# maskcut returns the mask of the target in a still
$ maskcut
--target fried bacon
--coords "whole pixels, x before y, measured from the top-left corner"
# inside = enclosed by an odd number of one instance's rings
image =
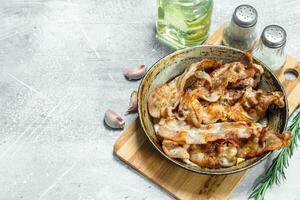
[[[190,149],[189,150],[190,155],[190,159],[192,162],[197,164],[201,166],[213,168],[225,167],[229,167],[235,165],[237,162],[237,157],[238,147],[235,143],[221,140],[216,142],[210,143],[203,145],[191,145]]]
[[[223,64],[222,61],[206,59],[200,61],[192,64],[179,76],[171,81],[156,88],[148,95],[148,108],[149,114],[153,117],[155,132],[162,141],[162,149],[169,157],[182,160],[185,164],[213,168],[228,167],[233,166],[245,159],[252,158],[283,147],[290,143],[291,134],[288,131],[281,134],[269,128],[267,123],[262,123],[262,119],[265,119],[265,114],[272,105],[282,109],[285,105],[283,93],[278,91],[270,92],[259,89],[255,89],[259,85],[264,69],[259,65],[254,63],[251,56],[248,55],[239,62],[234,62]]]
[[[291,137],[291,133],[287,131],[286,131],[281,134],[277,133],[273,130],[269,130],[267,127],[262,130],[261,136],[257,137],[251,137],[249,140],[245,141],[239,141],[239,143],[240,149],[238,153],[238,157],[245,158],[250,158],[258,156],[270,151],[276,150],[286,146],[290,143]]]
[[[171,116],[173,115],[173,109],[178,105],[180,96],[179,90],[177,85],[178,77],[166,84],[164,84],[156,88],[156,89],[152,91],[148,98],[148,108],[149,112],[152,117],[157,118]]]
[[[244,90],[229,89],[225,91],[223,96],[221,97],[220,102],[221,102],[227,105],[231,105],[230,106],[235,104],[243,95],[244,94]]]
[[[169,157],[176,158],[185,159],[189,159],[190,156],[187,150],[189,146],[190,145],[181,145],[173,141],[169,140],[164,140],[162,143],[162,147],[164,151]]]
[[[176,142],[180,144],[204,144],[221,139],[231,139],[248,138],[254,135],[259,135],[263,127],[261,124],[255,122],[247,123],[242,121],[238,122],[227,122],[217,123],[205,125],[201,125],[200,127],[196,128],[185,123],[185,121],[181,121],[174,119],[165,119],[163,117],[159,123],[159,127],[157,133],[161,138],[171,140]]]
[[[171,141],[169,140],[164,140],[163,144],[163,148],[167,155],[173,158],[176,158],[184,160],[189,159],[191,162],[200,166],[213,168],[226,167],[234,166],[238,161],[238,160],[251,158],[259,156],[270,151],[276,150],[286,146],[290,143],[291,138],[291,134],[288,132],[283,132],[281,135],[267,128],[263,128],[261,135],[257,136],[252,136],[248,139],[230,140],[218,140],[204,144],[180,145],[174,141],[175,146],[169,146],[167,152],[164,147],[166,141]]]
[[[280,108],[284,108],[284,104],[283,93],[281,92],[268,92],[261,90],[254,91],[252,88],[248,87],[245,92],[243,96],[239,102],[233,106],[233,110],[231,115],[231,119],[235,121],[242,120],[247,121],[251,120],[253,121],[257,121],[261,119],[265,116],[265,113],[269,106],[273,104],[274,105]]]
[[[201,104],[197,97],[199,98],[199,96],[193,94],[193,92],[187,92],[185,96],[180,100],[178,111],[175,115],[179,120],[186,120],[187,123],[196,127],[200,127],[201,123],[206,124],[214,123],[218,121],[237,121],[256,122],[263,118],[264,118],[266,110],[273,104],[281,109],[284,105],[283,96],[282,92],[268,92],[260,90],[255,91],[251,88],[247,88],[242,91],[232,90],[226,91],[226,94],[222,96],[219,102],[209,102],[205,104]]]

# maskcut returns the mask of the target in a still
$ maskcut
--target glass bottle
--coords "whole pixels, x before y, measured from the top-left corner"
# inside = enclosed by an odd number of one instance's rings
[[[157,0],[157,10],[158,14],[156,24],[156,36],[159,40],[175,49],[185,48],[183,47],[198,45],[202,43],[206,40],[211,22],[211,18],[213,6],[213,0]]]
[[[286,55],[284,50],[286,42],[287,34],[286,36],[286,31],[281,27],[277,25],[270,25],[266,27],[265,27],[262,33],[259,41],[253,51],[253,55],[264,63],[274,72],[280,69],[285,63],[286,59]]]
[[[253,48],[257,36],[256,35],[256,29],[255,31],[258,16],[255,8],[249,5],[239,5],[235,10],[232,16],[231,22],[228,26],[224,28],[223,34],[222,41],[224,45],[233,47],[241,50],[246,51]]]

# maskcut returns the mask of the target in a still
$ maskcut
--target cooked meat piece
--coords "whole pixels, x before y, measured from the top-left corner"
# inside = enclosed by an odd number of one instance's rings
[[[236,144],[232,142],[228,141],[224,141],[219,145],[218,146],[218,150],[219,164],[223,167],[230,167],[236,164],[237,162],[237,156],[238,148]]]
[[[245,141],[240,141],[239,143],[240,149],[238,153],[238,157],[245,158],[250,158],[262,155],[263,154],[270,151],[276,150],[289,145],[291,138],[291,133],[287,131],[286,131],[281,134],[278,133],[273,130],[269,130],[267,127],[263,129],[261,134],[259,135],[261,136],[253,136],[247,140]]]
[[[209,71],[219,67],[222,65],[222,62],[220,61],[205,59],[204,59],[199,62],[191,64],[180,77],[179,83],[179,87],[181,92],[184,92],[186,88],[188,88],[198,79],[202,80],[204,82],[208,82],[210,85],[211,83],[211,79],[209,75],[206,71],[206,70]]]
[[[289,145],[291,138],[291,133],[287,131],[281,134],[277,133],[273,130],[269,130],[266,126],[262,131],[260,135],[256,136],[252,135],[249,139],[229,140],[217,140],[206,144],[196,145],[191,145],[189,149],[190,159],[192,162],[197,164],[201,166],[213,168],[224,167],[229,167],[235,165],[239,159],[246,159],[256,157],[270,151],[276,150]]]
[[[210,88],[212,87],[212,80],[209,74],[203,71],[197,71],[195,72],[195,76],[197,79],[196,84],[198,85],[195,87],[203,86],[201,87]]]
[[[197,70],[201,71],[205,71],[205,72],[209,73],[215,69],[221,67],[222,65],[222,61],[218,60],[204,59],[201,60],[201,61],[197,63],[197,67],[196,65]]]
[[[258,64],[252,64],[252,65],[247,67],[246,69],[246,73],[248,77],[251,77],[256,78],[260,76],[264,73],[264,70],[262,66]]]
[[[243,79],[240,79],[233,83],[231,83],[229,87],[232,88],[242,88],[251,87],[256,88],[259,83],[261,79],[261,75],[264,73],[264,69],[260,65],[256,64],[252,64],[252,65],[247,67],[245,70],[246,74],[247,74],[247,78]]]
[[[240,62],[244,64],[246,66],[251,66],[253,63],[253,58],[252,51],[247,51],[245,55],[244,55],[240,58]]]
[[[216,153],[210,154],[203,152],[201,146],[197,145],[192,145],[191,149],[189,151],[190,156],[190,160],[194,163],[195,163],[200,166],[204,167],[215,168],[220,167],[219,160],[219,159],[216,155]]]
[[[196,99],[198,98],[194,98],[191,92],[187,92],[181,99],[178,107],[178,111],[176,114],[176,118],[180,120],[185,120],[191,125],[199,128],[202,122],[202,118],[201,114],[202,106],[198,100]]]
[[[178,77],[177,77],[170,82],[162,85],[153,90],[149,95],[147,102],[148,102],[148,109],[151,116],[155,118],[165,117],[174,116],[173,111],[177,106],[179,102],[180,95],[179,90],[177,86]]]
[[[192,83],[196,80],[195,76],[195,72],[197,69],[197,63],[194,63],[190,65],[184,72],[184,73],[179,76],[178,84],[179,86],[179,91],[183,94],[186,88],[191,87],[189,86],[193,84]]]
[[[198,128],[193,127],[187,124],[183,121],[178,120],[169,118],[170,119],[162,119],[159,123],[159,127],[156,133],[162,138],[170,140],[177,142],[181,144],[204,144],[221,139],[225,139],[226,140],[231,139],[248,138],[254,135],[259,135],[263,127],[258,123],[252,122],[254,123],[238,122],[229,122],[217,123],[206,125],[202,125]]]
[[[207,144],[199,145],[191,145],[191,146],[189,150],[190,156],[190,160],[194,163],[198,164],[198,165],[211,168],[228,167],[235,165],[237,162],[237,152],[238,150],[237,145],[229,141],[224,141],[220,141],[212,142]]]
[[[233,105],[230,109],[230,113],[228,113],[228,118],[233,121],[242,121],[249,122],[258,121],[258,120],[257,116],[249,115],[249,114],[243,107],[240,103],[241,102],[237,102],[237,103]]]
[[[215,85],[218,86],[220,85],[225,89],[229,83],[234,83],[239,80],[247,78],[248,76],[246,73],[245,67],[242,63],[238,62],[231,62],[233,63],[228,63],[223,66],[222,67],[215,70],[211,73],[211,76]]]
[[[182,120],[186,120],[187,123],[195,127],[200,127],[201,123],[206,124],[214,123],[218,121],[226,121],[230,120],[235,121],[243,121],[250,122],[257,121],[264,118],[265,113],[269,106],[274,102],[274,105],[280,107],[284,104],[281,93],[275,92],[264,92],[260,90],[255,91],[249,88],[245,91],[247,92],[232,90],[228,91],[221,97],[220,102],[207,103],[202,105],[196,98],[199,97],[197,94],[193,95],[194,91],[187,93],[180,102],[178,112],[176,115],[177,119]],[[236,100],[240,100],[231,106]]]
[[[281,109],[284,105],[283,95],[282,92],[268,92],[260,90],[255,91],[251,87],[247,87],[245,91],[243,96],[235,105],[231,107],[230,114],[228,115],[230,120],[237,121],[258,121],[261,119],[263,119],[267,110],[270,106],[272,104],[273,104]]]
[[[216,103],[211,103],[203,107],[202,110],[201,114],[202,120],[204,124],[209,124],[214,123],[220,120],[221,121],[226,121],[228,117],[228,115],[230,111],[230,107],[218,102],[214,102]]]
[[[266,127],[267,128],[263,128],[261,134],[257,136],[253,135],[249,139],[229,140],[217,140],[213,142],[208,142],[207,144],[195,145],[191,145],[189,149],[190,159],[192,162],[197,164],[201,166],[213,168],[224,167],[228,167],[232,166],[236,164],[238,160],[256,157],[270,151],[276,150],[289,145],[291,137],[291,132],[286,132],[279,134],[272,130],[270,130]]]
[[[184,120],[190,125],[199,128],[201,125],[201,123],[207,124],[214,123],[220,120],[221,121],[226,121],[228,117],[229,116],[227,116],[230,111],[230,107],[218,102],[213,103],[209,103],[204,106],[202,106],[200,102],[196,99],[194,98],[189,98],[188,96],[184,96],[186,97],[180,101],[180,104],[178,109],[178,113],[176,114],[176,118],[180,120]]]
[[[221,102],[226,105],[230,105],[230,106],[235,104],[243,95],[244,94],[244,90],[240,90],[230,89],[225,91],[223,96],[220,98],[220,102]]]
[[[231,63],[227,63],[222,67],[217,69],[211,73],[212,81],[215,86],[213,87],[218,87],[227,88],[227,87],[229,83],[229,87],[236,88],[244,88],[248,86],[255,87],[257,86],[264,71],[262,67],[260,65],[254,64],[246,68],[246,66],[239,62],[235,62]]]
[[[190,145],[180,145],[177,143],[173,141],[169,140],[163,140],[162,144],[162,148],[163,150],[169,157],[174,158],[189,159],[190,156],[187,150],[189,146]]]
[[[247,88],[240,102],[241,105],[248,114],[256,121],[263,118],[265,115],[266,110],[268,109],[271,104],[273,104],[280,108],[284,107],[284,97],[282,92],[269,92],[261,90],[254,91],[251,87]]]
[[[255,80],[254,78],[250,77],[245,79],[239,80],[236,82],[230,85],[230,88],[239,88],[254,87],[252,88],[256,87],[259,81],[258,79]]]
[[[216,102],[223,96],[224,92],[223,90],[219,89],[218,89],[211,91],[204,87],[200,87],[192,91],[191,92],[193,98],[201,99],[210,102]]]
[[[193,127],[199,128],[201,125],[203,119],[201,113],[202,109],[202,105],[200,103],[197,99],[194,99],[193,101],[189,103],[190,105],[191,112],[188,113],[186,120],[188,124],[195,126]]]

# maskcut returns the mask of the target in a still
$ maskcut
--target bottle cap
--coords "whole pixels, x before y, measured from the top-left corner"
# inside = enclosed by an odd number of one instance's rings
[[[241,5],[236,8],[233,14],[232,19],[238,26],[246,28],[254,26],[257,22],[257,18],[258,16],[257,12],[255,8],[249,5],[244,5],[246,4],[242,5]]]
[[[286,44],[286,39],[287,35],[285,30],[280,26],[276,25],[270,25],[266,27],[265,27],[262,33],[261,38],[262,41],[267,47],[272,48],[277,48],[281,47]]]

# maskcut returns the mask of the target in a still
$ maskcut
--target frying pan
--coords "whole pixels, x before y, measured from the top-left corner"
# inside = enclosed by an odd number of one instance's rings
[[[198,166],[197,167],[188,165],[176,159],[168,157],[163,151],[161,147],[161,142],[155,133],[153,123],[151,117],[148,112],[147,105],[147,100],[150,92],[158,86],[167,82],[182,74],[185,69],[193,63],[198,61],[203,58],[222,60],[224,63],[238,61],[245,53],[245,52],[229,47],[214,45],[204,45],[200,46],[183,49],[172,53],[162,58],[153,65],[147,73],[141,82],[138,93],[138,110],[140,122],[144,131],[144,132],[149,140],[160,154],[172,162],[176,165],[190,171],[197,173],[211,175],[223,175],[235,173],[251,168],[265,159],[269,156],[271,152],[265,154],[261,156],[249,159],[234,166],[227,168],[212,169]],[[283,87],[277,78],[265,64],[253,57],[254,62],[259,64],[264,68],[265,72],[263,75],[258,88],[268,91],[282,91],[284,95],[285,108],[276,108],[271,106],[268,110],[266,114],[269,126],[276,131],[281,132],[285,130],[288,118],[288,108],[286,96]]]

